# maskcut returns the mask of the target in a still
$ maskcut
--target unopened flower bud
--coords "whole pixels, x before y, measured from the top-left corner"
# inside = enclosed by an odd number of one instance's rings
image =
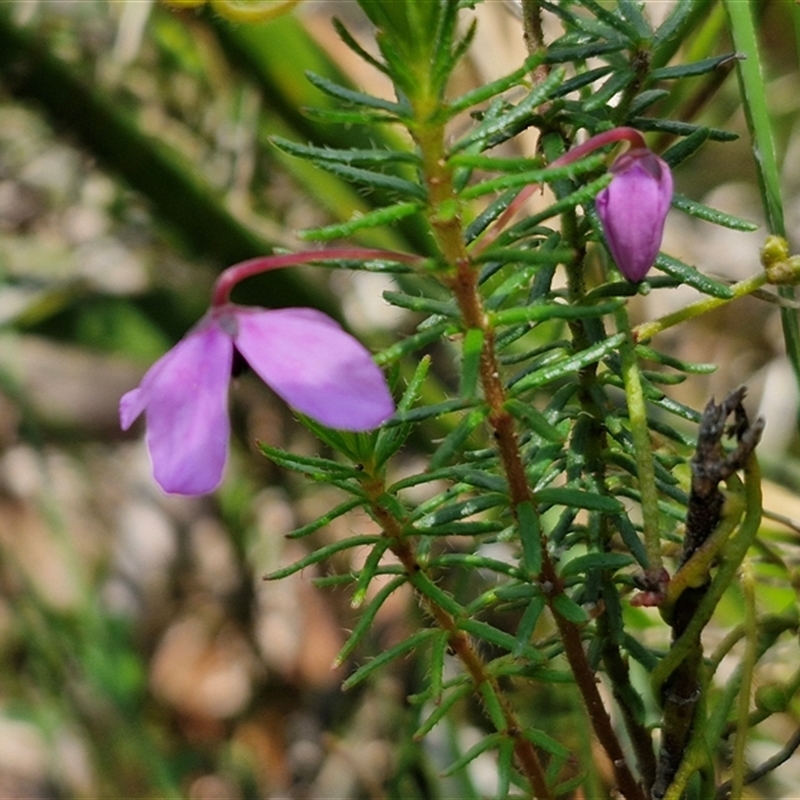
[[[800,281],[800,256],[790,256],[788,242],[782,237],[775,235],[769,235],[761,249],[761,262],[766,274],[768,283],[775,285],[797,285]]]
[[[634,148],[619,156],[609,169],[614,176],[610,184],[596,196],[596,205],[607,243],[616,264],[625,277],[634,282],[640,282],[654,263],[660,248],[666,216],[672,200],[673,182],[669,166],[660,158],[646,148]]]

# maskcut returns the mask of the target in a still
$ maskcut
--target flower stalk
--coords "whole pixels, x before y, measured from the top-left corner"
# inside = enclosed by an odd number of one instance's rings
[[[355,262],[382,261],[419,265],[424,259],[416,255],[377,249],[346,247],[348,248],[330,248],[323,250],[315,250],[258,257],[238,263],[224,270],[216,280],[212,291],[211,306],[222,306],[229,302],[231,291],[237,284],[250,277],[283,268],[308,264],[351,261]]]

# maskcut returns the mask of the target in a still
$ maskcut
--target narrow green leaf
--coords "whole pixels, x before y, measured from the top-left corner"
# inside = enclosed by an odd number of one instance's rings
[[[644,647],[636,637],[626,633],[623,636],[623,644],[625,649],[630,655],[634,659],[642,665],[648,673],[652,671],[659,662],[660,658],[654,655],[651,651]]]
[[[632,126],[644,132],[651,131],[662,132],[679,136],[688,136],[700,130],[707,131],[709,139],[713,141],[735,141],[739,135],[733,132],[679,121],[637,116],[629,120]]]
[[[531,502],[525,501],[517,504],[516,509],[519,536],[522,546],[524,568],[533,576],[537,576],[541,570],[542,562],[542,549],[543,545],[541,527],[539,518]]]
[[[350,104],[388,112],[400,119],[404,118],[408,109],[395,102],[350,89],[311,71],[307,71],[306,75],[309,81],[320,90],[331,96]]]
[[[338,18],[332,17],[332,23],[334,28],[340,38],[346,46],[365,61],[381,72],[389,74],[388,69],[385,64],[374,57],[362,47]]]
[[[506,717],[504,705],[494,685],[488,681],[484,681],[478,685],[478,689],[483,699],[484,708],[496,730],[502,734],[506,732],[508,723]]]
[[[623,509],[622,504],[614,498],[606,495],[594,494],[583,490],[566,487],[552,487],[536,491],[536,499],[538,503],[560,505],[570,508],[579,508],[608,513],[620,513]]]
[[[473,636],[510,652],[514,652],[518,645],[516,638],[510,634],[482,621],[473,619],[464,619],[459,621],[459,628]],[[535,663],[541,663],[543,656],[526,643],[523,649],[523,655]]]
[[[485,521],[457,521],[439,525],[433,525],[414,529],[415,533],[422,536],[430,537],[445,536],[462,536],[473,537],[497,533],[505,528],[505,524],[499,521],[487,520]]]
[[[537,594],[531,600],[521,618],[517,630],[515,647],[511,654],[516,658],[521,657],[525,649],[530,646],[530,641],[533,635],[533,633],[546,604],[544,598],[541,594]]]
[[[341,126],[347,126],[362,125],[373,126],[384,123],[397,123],[397,117],[387,114],[357,110],[352,111],[314,107],[308,107],[303,109],[306,116],[313,121]]]
[[[440,469],[450,462],[459,452],[474,430],[478,428],[486,418],[489,412],[487,407],[481,406],[470,411],[442,441],[429,459],[428,469],[432,471]]]
[[[574,251],[564,248],[552,249],[545,247],[529,248],[526,243],[526,248],[514,248],[494,247],[482,253],[475,259],[476,263],[496,263],[503,266],[515,263],[538,266],[539,265],[562,264],[574,258]]]
[[[470,407],[475,402],[470,400],[462,398],[453,398],[442,402],[422,407],[412,409],[408,411],[399,411],[388,421],[384,424],[388,426],[400,424],[407,422],[416,422],[428,419]]]
[[[487,570],[512,578],[523,579],[527,576],[513,564],[473,553],[462,553],[445,553],[430,560],[430,566],[465,566],[471,569]],[[522,597],[526,599],[536,592],[536,588],[529,584],[499,587],[494,593],[498,599],[509,600],[514,600]]]
[[[595,552],[576,557],[567,562],[560,571],[561,577],[565,578],[584,573],[597,570],[610,570],[615,571],[634,563],[634,559],[629,555],[621,553],[609,553]]]
[[[593,0],[581,0],[580,4],[594,15],[597,19],[616,31],[632,42],[636,42],[639,37],[639,33],[635,27],[623,17],[616,13],[603,7],[600,3]]]
[[[504,741],[504,733],[497,732],[492,734],[487,735],[465,753],[441,773],[443,777],[448,777],[458,772],[466,767],[479,756],[488,750],[498,746]]]
[[[551,205],[547,209],[532,215],[525,222],[526,227],[534,226],[554,215],[560,214],[579,205],[583,206],[585,210],[591,209],[594,213],[594,202],[596,195],[610,183],[613,177],[612,173],[606,173],[598,178],[585,184],[575,191],[561,198]]]
[[[326,560],[336,553],[353,548],[373,545],[381,541],[382,535],[374,536],[356,536],[341,540],[317,549],[302,559],[288,566],[266,574],[263,580],[280,580],[319,562]]]
[[[540,302],[517,308],[511,308],[491,313],[489,316],[491,324],[495,327],[505,325],[516,325],[527,322],[535,322],[553,319],[570,319],[593,318],[612,313],[625,303],[622,299],[595,305],[584,306],[580,305],[570,305],[548,301]]]
[[[687,375],[681,374],[669,373],[650,370],[651,371],[643,370],[641,373],[642,378],[654,385],[672,386],[681,384],[687,379]]]
[[[352,632],[334,660],[334,666],[338,667],[349,658],[373,623],[375,617],[388,598],[407,581],[407,576],[401,575],[396,577],[380,589],[372,600],[362,612]]]
[[[658,269],[674,278],[706,295],[726,299],[731,299],[734,295],[728,286],[701,273],[695,268],[673,257],[660,253],[656,260],[655,265]]]
[[[269,139],[275,146],[287,153],[319,162],[325,162],[330,161],[352,166],[377,166],[398,163],[409,163],[416,164],[419,160],[417,155],[410,151],[392,150],[385,148],[363,149],[344,149],[306,145],[295,142],[280,136],[273,136]]]
[[[652,35],[652,31],[649,24],[642,11],[642,5],[634,0],[618,0],[618,7],[624,17],[631,23],[642,40],[649,40]]]
[[[500,177],[482,181],[475,185],[467,188],[461,194],[462,199],[472,199],[510,188],[520,188],[528,185],[566,179],[574,179],[587,173],[595,171],[605,163],[605,156],[596,154],[582,159],[572,164],[556,167],[543,167],[524,172],[504,175]]]
[[[568,376],[573,376],[577,371],[590,364],[599,361],[607,355],[617,350],[626,336],[622,333],[618,333],[581,351],[574,355],[561,360],[555,364],[544,367],[524,376],[514,383],[510,388],[513,395],[518,395],[523,391],[550,383]]]
[[[675,193],[672,200],[672,205],[692,216],[734,230],[747,232],[757,230],[759,225],[736,216],[722,212],[690,199],[681,194]]]
[[[648,82],[656,82],[662,80],[676,79],[705,74],[725,65],[729,65],[731,61],[740,57],[735,53],[728,53],[703,59],[699,61],[660,68],[652,71],[648,76]]]
[[[683,0],[674,5],[671,12],[658,28],[653,41],[654,57],[654,63],[665,63],[677,47],[684,44],[686,33],[694,29],[699,21],[699,17],[713,7],[707,0]]]
[[[380,563],[384,555],[391,545],[391,540],[387,537],[383,537],[382,541],[373,546],[364,563],[359,573],[355,589],[352,596],[350,606],[354,609],[360,609],[366,598],[369,587],[380,567]]]
[[[475,145],[482,149],[489,145],[497,144],[515,133],[517,128],[529,119],[531,112],[545,101],[549,99],[564,79],[565,72],[563,68],[555,69],[524,98],[520,103],[498,117],[487,117],[477,127],[451,147],[451,152],[461,151]]]
[[[602,86],[593,91],[589,97],[582,101],[582,110],[585,112],[592,112],[607,105],[610,100],[616,95],[623,91],[636,77],[635,72],[631,69],[621,69],[614,72],[605,82]]]
[[[531,431],[546,440],[556,443],[562,443],[566,437],[548,421],[547,417],[532,405],[511,397],[504,405],[505,409],[517,419],[525,423]]]
[[[442,631],[435,629],[424,629],[412,635],[407,639],[376,656],[359,668],[343,682],[342,689],[346,691],[351,689],[368,678],[374,673],[394,660],[408,654],[434,638],[445,635]]]
[[[631,103],[629,111],[629,116],[636,116],[642,113],[648,108],[664,98],[669,96],[670,92],[664,89],[652,89],[641,92],[635,97]]]
[[[462,345],[462,356],[461,375],[459,393],[461,397],[474,397],[477,391],[479,376],[479,369],[484,340],[483,330],[476,328],[471,328],[465,334]]]
[[[429,666],[429,690],[428,695],[430,700],[437,704],[441,702],[444,689],[444,677],[446,666],[446,658],[449,648],[449,643],[447,637],[442,636],[434,640],[431,650]]]
[[[507,497],[503,494],[485,494],[448,504],[431,513],[424,516],[416,522],[417,528],[431,528],[445,525],[481,512],[507,503]]]
[[[446,336],[454,334],[458,328],[451,320],[443,320],[423,329],[385,349],[375,355],[374,359],[378,365],[383,366],[396,361],[404,356],[429,345]]]
[[[308,241],[326,241],[347,238],[363,229],[393,224],[399,220],[419,212],[421,207],[419,203],[412,201],[405,201],[354,216],[347,221],[318,228],[299,230],[299,237]],[[395,264],[391,267],[380,271],[408,273],[413,270],[407,265]]]
[[[668,163],[670,167],[674,168],[685,161],[699,149],[709,138],[709,130],[706,128],[700,128],[693,133],[677,142],[662,154],[662,158]]]
[[[554,797],[568,797],[573,796],[578,791],[580,787],[585,785],[589,779],[588,774],[586,770],[580,770],[577,774],[572,777],[562,781],[554,786],[553,793]]]
[[[495,474],[480,471],[471,467],[460,465],[456,465],[450,469],[452,476],[460,481],[472,486],[498,492],[507,492],[507,483],[503,477]]]
[[[290,453],[282,449],[273,447],[263,442],[258,442],[258,448],[265,456],[278,465],[288,469],[317,477],[331,476],[339,479],[360,478],[361,472],[355,468],[326,458],[306,456]]]
[[[572,35],[566,35],[556,42],[556,46],[562,46],[562,40],[573,41],[577,34],[583,34],[579,38],[583,40],[591,40],[598,41],[604,39],[617,39],[614,27],[610,27],[594,17],[574,12],[568,5],[561,2],[552,2],[548,0],[540,0],[542,7],[563,21],[565,30],[571,31]]]
[[[530,741],[539,748],[548,752],[557,758],[565,760],[569,759],[573,756],[573,752],[565,746],[561,744],[547,734],[542,731],[526,725],[523,735]]]
[[[717,371],[717,364],[698,364],[683,360],[659,351],[647,345],[641,344],[636,344],[636,354],[641,358],[647,359],[649,361],[654,361],[658,364],[662,364],[666,367],[671,367],[677,369],[690,375],[710,375]]]
[[[767,101],[765,77],[762,70],[760,50],[750,2],[736,2],[724,0],[734,46],[738,52],[745,53],[748,58],[737,61],[737,72],[743,100],[743,106],[751,138],[751,145],[764,209],[770,233],[785,237],[786,233],[781,190],[781,176],[773,138],[773,117]],[[797,313],[793,309],[781,308],[781,319],[787,351],[797,382],[800,383],[800,324]],[[795,300],[795,291],[793,286],[778,287],[780,296],[790,300]],[[797,19],[797,8],[792,11]]]
[[[375,189],[381,190],[422,201],[426,200],[426,190],[418,184],[393,175],[331,161],[329,162],[324,161],[316,163],[318,167],[346,180]]]
[[[359,506],[362,502],[360,498],[356,498],[344,502],[332,509],[315,520],[287,534],[287,538],[293,539],[305,537],[313,533],[329,524],[334,520]]]
[[[524,172],[528,173],[544,169],[545,166],[541,158],[522,157],[514,158],[491,156],[481,153],[462,153],[453,154],[448,160],[448,164],[454,167],[464,167],[499,172]]]
[[[594,57],[618,52],[627,48],[629,43],[621,39],[616,41],[606,42],[595,42],[583,45],[554,45],[549,48],[545,60],[547,64],[566,63],[585,60]]]
[[[500,742],[498,746],[497,768],[497,779],[498,783],[495,797],[499,800],[508,800],[514,765],[514,743],[512,739],[507,739]]]
[[[443,609],[455,619],[461,618],[464,614],[464,609],[450,594],[443,590],[423,572],[421,571],[410,576],[410,581],[416,590],[423,596],[428,598],[434,603]]]
[[[473,106],[491,99],[497,95],[519,84],[538,66],[543,62],[543,52],[528,57],[520,68],[505,76],[476,88],[447,103],[447,114],[452,116]]]
[[[560,593],[553,598],[552,605],[553,610],[565,619],[575,624],[582,624],[588,622],[589,618],[587,612],[566,594]]]
[[[627,515],[621,514],[613,517],[613,523],[617,529],[624,543],[627,547],[638,563],[643,569],[647,569],[649,565],[649,561],[647,553],[641,538]]]
[[[412,407],[417,400],[421,393],[422,386],[430,368],[431,360],[431,356],[423,356],[416,365],[413,375],[398,405],[399,411],[405,411]]]
[[[459,701],[472,694],[474,686],[468,683],[453,688],[449,690],[441,701],[435,704],[433,710],[430,714],[418,728],[414,733],[412,738],[416,741],[422,740],[443,718],[447,717],[449,713],[452,709]],[[446,641],[443,636],[441,640]]]
[[[414,296],[401,292],[388,290],[383,292],[383,297],[389,304],[416,312],[438,315],[446,317],[455,317],[460,316],[454,300],[443,301],[423,296]]]

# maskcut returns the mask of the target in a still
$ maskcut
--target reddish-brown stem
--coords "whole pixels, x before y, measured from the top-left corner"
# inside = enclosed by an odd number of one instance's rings
[[[424,259],[416,255],[378,249],[358,248],[348,247],[274,255],[253,258],[236,264],[224,270],[217,279],[212,290],[212,306],[219,306],[228,303],[232,288],[244,279],[273,270],[298,265],[331,261],[351,261],[362,262],[378,260],[410,264],[420,264]]]
[[[423,169],[429,194],[430,220],[440,251],[451,270],[443,278],[455,296],[466,329],[479,329],[483,335],[483,348],[480,360],[480,380],[489,412],[488,419],[509,487],[512,514],[516,517],[518,508],[524,503],[531,503],[535,498],[528,484],[514,420],[505,407],[506,393],[496,357],[494,332],[485,313],[478,285],[478,272],[467,251],[459,214],[457,196],[446,160],[443,131],[433,124],[415,132],[423,159]],[[620,793],[629,800],[646,800],[645,794],[628,767],[626,758],[599,692],[596,679],[583,648],[580,628],[560,614],[555,607],[554,599],[565,591],[542,540],[540,584],[563,641],[564,649],[596,736],[610,758]],[[645,146],[641,134],[631,128],[617,128],[594,137],[554,162],[558,167],[576,160],[592,150],[616,141],[628,140],[634,147]]]
[[[533,788],[533,796],[539,800],[553,800],[553,796],[547,784],[543,767],[532,743],[524,737],[522,725],[501,690],[495,678],[490,675],[483,660],[476,650],[469,636],[459,628],[457,619],[427,595],[419,583],[423,570],[409,543],[403,536],[402,524],[381,504],[379,498],[384,490],[382,483],[377,481],[372,485],[364,485],[372,500],[372,513],[382,528],[385,536],[391,541],[390,549],[399,560],[424,607],[440,628],[447,633],[450,648],[463,665],[476,687],[487,686],[498,702],[503,716],[504,728],[502,732],[512,740],[517,763]]]

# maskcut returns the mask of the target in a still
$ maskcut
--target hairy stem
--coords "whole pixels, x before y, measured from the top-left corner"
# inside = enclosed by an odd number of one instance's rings
[[[478,271],[467,252],[458,199],[446,158],[444,126],[435,121],[417,126],[413,131],[422,156],[423,172],[429,195],[429,220],[443,260],[447,268],[442,278],[455,297],[461,312],[464,329],[481,329],[484,342],[480,360],[480,381],[489,411],[488,420],[508,484],[512,512],[518,525],[518,508],[532,506],[535,498],[528,484],[513,416],[505,409],[506,393],[496,357],[494,332],[485,313],[478,285]],[[610,758],[620,792],[629,800],[644,800],[645,795],[632,773],[598,689],[596,678],[583,647],[581,629],[556,610],[555,599],[564,593],[564,588],[543,541],[541,540],[539,585],[558,628],[563,646],[596,736]],[[417,120],[426,120],[426,115],[417,113]]]
[[[410,544],[403,534],[403,524],[381,504],[380,499],[386,488],[380,480],[365,486],[372,500],[371,507],[373,515],[382,527],[385,536],[391,541],[390,548],[401,563],[424,608],[440,628],[448,634],[448,642],[452,651],[459,659],[478,690],[488,690],[495,698],[502,712],[504,728],[501,732],[512,740],[517,763],[533,789],[535,797],[541,800],[550,800],[554,797],[548,787],[543,766],[533,745],[524,735],[524,728],[497,682],[489,673],[484,662],[467,634],[459,628],[459,620],[431,597],[426,585],[429,581]],[[477,695],[482,698],[482,691],[478,691]]]

